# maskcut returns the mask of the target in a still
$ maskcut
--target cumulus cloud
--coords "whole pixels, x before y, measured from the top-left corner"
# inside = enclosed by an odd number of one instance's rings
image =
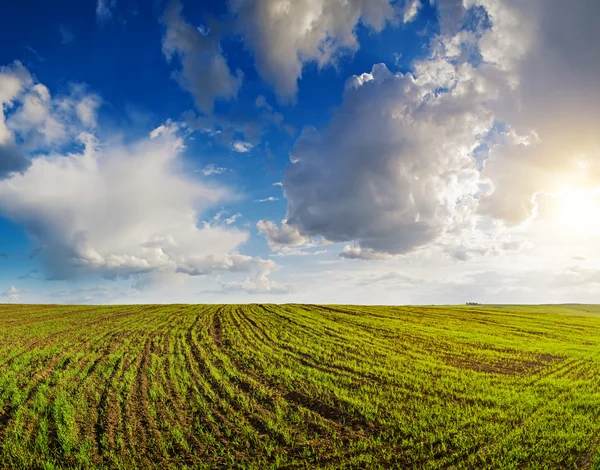
[[[207,224],[198,227],[199,215],[208,208],[226,200],[231,196],[225,188],[189,177],[180,171],[178,161],[184,145],[175,125],[168,124],[151,133],[151,137],[127,146],[100,144],[90,133],[79,136],[84,148],[81,152],[65,154],[53,153],[35,158],[23,174],[14,174],[0,183],[0,213],[27,228],[33,238],[43,249],[41,254],[51,277],[61,279],[97,274],[110,278],[153,273],[180,273],[198,275],[214,272],[264,270],[273,268],[272,262],[239,254],[237,248],[248,239],[248,234],[235,229]]]
[[[0,179],[15,171],[23,171],[29,166],[29,160],[22,149],[17,146],[15,139],[14,132],[6,126],[5,110],[12,107],[17,99],[23,92],[26,88],[30,87],[33,81],[31,76],[25,67],[19,62],[15,62],[13,65],[0,67]]]
[[[29,150],[55,148],[70,141],[83,130],[92,130],[97,126],[96,117],[101,101],[97,95],[87,92],[84,86],[76,84],[71,85],[69,94],[52,98],[47,87],[40,83],[35,83],[22,95],[18,108],[11,114],[6,123],[11,130],[22,138],[24,147]]]
[[[335,63],[341,54],[356,51],[360,46],[354,31],[360,22],[374,31],[381,31],[388,21],[393,21],[397,14],[390,0],[350,0],[345,2],[325,0],[302,0],[291,2],[283,2],[279,0],[229,0],[230,10],[237,16],[236,25],[243,38],[246,45],[254,54],[257,69],[264,79],[273,84],[278,95],[283,101],[293,100],[297,91],[297,81],[301,75],[305,63],[315,61],[320,68]]]
[[[285,220],[283,220],[279,228],[273,221],[261,220],[257,223],[257,227],[260,233],[266,237],[269,247],[273,249],[279,249],[285,246],[296,246],[303,245],[309,242],[309,238],[301,234],[300,233],[297,227],[289,226]]]
[[[23,171],[29,166],[30,162],[27,154],[34,151],[46,151],[57,148],[69,142],[82,131],[92,130],[97,127],[96,117],[101,101],[97,95],[89,92],[82,84],[70,84],[67,93],[52,97],[47,87],[37,82],[23,65],[18,61],[8,66],[0,67],[0,178],[7,176],[9,173]]]
[[[600,175],[600,134],[597,130],[597,124],[600,120],[600,90],[596,84],[600,71],[600,32],[594,23],[600,12],[600,3],[591,1],[565,2],[558,0],[535,0],[524,2],[513,0],[470,0],[466,5],[484,8],[492,25],[480,32],[477,44],[483,63],[481,67],[494,68],[503,73],[505,84],[501,98],[491,108],[504,127],[493,140],[483,174],[492,184],[492,190],[482,197],[481,212],[515,225],[535,215],[536,205],[534,199],[539,192],[556,192],[566,187],[579,188],[597,188]]]
[[[177,58],[181,65],[180,69],[174,72],[173,76],[182,88],[191,93],[199,110],[207,114],[212,112],[213,105],[216,100],[229,100],[236,97],[243,80],[243,73],[239,70],[232,75],[220,46],[218,35],[213,31],[202,32],[196,27],[186,22],[182,15],[183,6],[179,0],[171,0],[163,14],[162,19],[165,29],[162,46],[163,52],[168,61]]]
[[[412,74],[392,74],[383,64],[348,80],[342,104],[324,130],[306,127],[294,146],[283,183],[288,206],[285,225],[302,237],[322,236],[333,242],[350,242],[339,255],[344,258],[377,259],[435,245],[456,260],[523,249],[527,243],[506,233],[501,225],[493,224],[484,229],[477,225],[481,215],[499,220],[511,227],[540,213],[542,194],[554,194],[562,188],[597,188],[600,174],[600,137],[595,124],[600,121],[600,96],[594,83],[600,71],[600,35],[592,23],[600,8],[590,1],[571,5],[552,0],[551,6],[540,0],[530,2],[486,0],[436,0],[441,34],[433,39],[430,57],[414,62]],[[405,9],[417,8],[415,3],[405,3]],[[277,233],[265,226],[265,234]]]
[[[326,128],[320,132],[312,128],[306,128],[294,146],[284,178],[285,195],[288,200],[287,224],[297,228],[303,236],[321,236],[333,242],[357,242],[356,247],[344,251],[343,257],[376,257],[380,254],[402,254],[436,241],[460,215],[461,201],[478,192],[479,175],[471,154],[488,134],[494,119],[484,104],[494,93],[494,85],[468,64],[454,65],[442,58],[435,58],[415,64],[415,74],[393,74],[382,64],[374,66],[372,72],[353,77],[348,82],[342,105]]]
[[[464,19],[467,10],[466,10],[463,0],[435,0],[436,7],[437,5],[440,30],[441,34],[446,35],[456,33],[460,28]]]

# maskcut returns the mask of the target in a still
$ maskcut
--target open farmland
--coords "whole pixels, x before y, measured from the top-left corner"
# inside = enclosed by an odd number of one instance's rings
[[[538,307],[377,307],[269,305],[187,306],[1,306],[0,311],[0,467],[7,468],[315,468],[600,468],[600,313],[600,308],[588,306]]]

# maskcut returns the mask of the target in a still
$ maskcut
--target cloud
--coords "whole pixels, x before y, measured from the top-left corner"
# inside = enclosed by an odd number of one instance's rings
[[[182,263],[177,267],[176,272],[186,274],[192,276],[201,276],[216,272],[226,272],[271,271],[277,266],[270,260],[266,260],[237,253],[231,254],[211,254],[196,258],[190,258],[189,261]],[[225,229],[220,232],[226,233]]]
[[[23,151],[12,142],[0,143],[0,179],[15,171],[22,171],[26,169],[30,163]]]
[[[229,213],[225,210],[221,210],[212,218],[212,222],[217,224],[221,222],[221,221],[227,225],[231,225],[237,221],[243,215],[240,213],[236,213],[230,217],[222,219]]]
[[[16,145],[14,132],[6,126],[5,109],[13,107],[16,101],[22,94],[25,89],[31,86],[33,80],[27,69],[20,62],[16,62],[11,65],[0,67],[0,180],[11,173],[25,170],[30,163],[23,150]]]
[[[225,219],[224,220],[225,224],[227,225],[231,225],[237,221],[242,215],[241,213],[237,213],[233,215],[232,216]]]
[[[230,70],[220,48],[218,35],[213,31],[203,34],[194,26],[186,22],[182,16],[183,6],[179,0],[171,0],[162,16],[162,21],[165,27],[162,45],[163,53],[168,61],[173,61],[176,57],[181,64],[181,68],[172,74],[182,88],[191,93],[194,98],[197,108],[206,114],[211,114],[215,100],[229,100],[236,97],[242,83],[243,75],[239,69],[234,76]]]
[[[328,253],[328,250],[320,250],[312,251],[296,247],[282,246],[274,250],[276,252],[270,256],[282,257],[293,256],[317,256]],[[307,244],[306,247],[311,248],[318,245]]]
[[[571,288],[575,287],[579,288],[592,287],[596,289],[598,284],[600,284],[600,271],[597,270],[584,268],[580,266],[569,266],[553,276],[550,281],[551,285],[556,288]]]
[[[351,242],[340,255],[345,258],[373,259],[406,253],[429,246],[437,246],[456,260],[520,250],[528,244],[505,233],[499,224],[483,229],[476,224],[487,217],[498,219],[510,227],[536,215],[542,194],[555,193],[563,187],[596,189],[600,175],[600,138],[595,125],[600,119],[600,94],[594,84],[600,70],[597,54],[600,38],[590,21],[600,10],[595,4],[580,3],[572,8],[558,2],[551,8],[541,1],[530,2],[483,0],[462,1],[437,0],[441,36],[433,38],[430,57],[414,62],[412,74],[392,74],[383,64],[348,80],[342,104],[324,130],[306,127],[294,146],[283,182],[288,204],[286,222],[304,237],[322,236],[333,242]],[[573,41],[570,31],[577,31],[578,41]],[[586,30],[595,32],[588,38]]]
[[[358,260],[356,259],[365,260],[379,260],[388,259],[392,257],[392,255],[385,253],[378,252],[372,249],[368,248],[362,248],[359,246],[354,246],[346,245],[343,249],[339,254],[339,258]]]
[[[600,33],[593,20],[600,15],[600,3],[591,1],[565,2],[558,0],[505,1],[485,0],[469,0],[465,5],[485,9],[490,27],[482,27],[477,31],[476,48],[481,58],[480,69],[495,70],[503,83],[501,97],[489,105],[501,126],[492,141],[482,176],[491,182],[491,190],[481,198],[480,212],[504,221],[510,225],[517,225],[536,215],[536,194],[557,192],[566,187],[588,189],[597,187],[600,174],[600,135],[596,126],[600,119],[600,90],[596,84],[600,71]]]
[[[274,222],[265,220],[260,220],[256,225],[260,233],[266,237],[269,248],[278,252],[278,255],[299,254],[298,248],[303,247],[308,248],[327,244],[325,240],[318,242],[312,241],[311,238],[301,234],[297,227],[288,225],[284,218],[279,228]]]
[[[0,293],[0,298],[4,298],[7,302],[11,303],[15,303],[19,302],[20,298],[20,290],[16,288],[17,287],[11,285],[6,292],[4,292]]]
[[[270,202],[274,202],[279,200],[279,198],[271,196],[268,197],[263,199],[254,200],[255,203],[261,203]]]
[[[264,79],[272,84],[279,98],[284,101],[294,101],[297,90],[297,81],[301,77],[304,64],[315,61],[320,68],[336,63],[340,55],[357,51],[359,45],[355,30],[359,23],[377,32],[382,30],[388,21],[393,21],[397,13],[389,0],[351,0],[344,2],[335,2],[327,0],[283,2],[275,0],[230,0],[229,5],[230,9],[236,16],[236,28],[243,36],[245,46],[253,52],[257,69]]]
[[[249,294],[260,294],[264,293],[277,294],[285,294],[292,291],[291,287],[271,280],[268,277],[272,269],[271,267],[265,267],[256,274],[241,281],[223,281],[219,279],[219,282],[222,287],[227,290],[243,291]]]
[[[204,115],[197,116],[193,111],[186,111],[183,116],[186,126],[191,130],[200,132],[213,138],[222,145],[232,148],[235,143],[239,142],[234,150],[245,152],[259,144],[267,131],[284,132],[289,135],[295,134],[295,129],[290,125],[284,122],[284,117],[269,104],[264,96],[260,95],[253,100],[248,94],[241,94],[237,99],[214,111],[210,116]],[[269,151],[267,146],[267,156]]]
[[[35,83],[27,70],[20,63],[15,63],[12,67],[12,79],[18,78],[20,82],[19,90],[8,100],[10,107],[10,113],[5,123],[0,120],[0,141],[3,133],[4,139],[8,144],[8,148],[15,147],[15,134],[21,140],[23,148],[29,151],[55,149],[69,142],[81,132],[95,129],[97,125],[97,111],[101,104],[100,98],[95,93],[89,93],[84,85],[78,84],[70,84],[68,94],[63,94],[53,98],[46,86],[40,83]],[[11,76],[10,67],[7,76]],[[3,83],[0,79],[0,88]],[[18,70],[18,74],[13,73]]]
[[[393,74],[382,64],[374,66],[371,72],[352,77],[348,82],[342,105],[322,132],[306,127],[291,152],[291,162],[285,170],[284,185],[287,201],[287,224],[295,227],[304,236],[321,236],[333,242],[355,242],[357,246],[346,251],[344,257],[376,257],[383,255],[406,253],[438,240],[453,224],[460,215],[461,201],[479,191],[479,176],[472,153],[486,137],[493,123],[493,117],[484,104],[494,92],[494,86],[468,64],[455,65],[436,56],[415,64],[415,74]]]
[[[97,0],[96,7],[96,18],[99,23],[106,22],[112,18],[112,11],[116,5],[116,0]]]
[[[360,287],[369,287],[378,284],[384,284],[388,289],[410,288],[425,282],[421,279],[415,278],[414,277],[397,272],[388,272],[387,274],[379,275],[372,273],[368,276],[356,278],[356,285]]]
[[[250,151],[253,147],[253,145],[248,142],[240,141],[234,141],[232,145],[232,149],[235,151],[239,153],[246,153]]]
[[[463,0],[436,0],[435,4],[436,4],[438,11],[438,15],[440,30],[443,35],[452,34],[457,33],[461,26],[467,12]]]
[[[285,220],[283,220],[280,228],[272,221],[261,220],[257,223],[257,227],[260,233],[266,236],[270,248],[274,249],[279,248],[282,246],[296,246],[304,244],[308,242],[309,238],[301,235],[297,227],[293,227],[287,224]]]
[[[416,18],[417,14],[420,9],[422,5],[420,0],[407,0],[405,3],[403,13],[403,21],[406,23],[410,22]],[[396,61],[397,63],[397,58]]]
[[[228,169],[223,167],[219,167],[212,163],[207,165],[202,169],[200,170],[196,170],[202,172],[203,175],[207,176],[214,175],[218,175],[228,171]]]
[[[14,174],[0,183],[0,214],[26,227],[30,235],[38,245],[44,248],[41,255],[51,278],[66,279],[91,275],[101,275],[107,278],[135,276],[151,273],[179,273],[198,275],[214,272],[273,269],[272,262],[238,254],[237,248],[248,239],[248,234],[232,228],[214,227],[209,224],[198,227],[199,214],[233,196],[226,188],[191,178],[179,170],[179,155],[185,146],[174,124],[167,124],[152,133],[152,137],[125,146],[101,143],[89,134],[81,134],[80,140],[84,148],[79,152],[64,154],[54,153],[37,157],[23,174]]]
[[[594,84],[600,70],[600,60],[595,52],[600,44],[600,37],[590,22],[600,7],[584,2],[572,7],[552,1],[552,9],[540,1],[529,2],[484,0],[437,0],[436,4],[440,25],[440,36],[432,38],[430,57],[414,62],[412,74],[390,73],[384,65],[375,65],[370,73],[355,76],[348,80],[342,104],[325,129],[304,128],[291,153],[291,163],[285,171],[283,185],[288,203],[286,222],[302,238],[321,236],[333,242],[351,242],[340,255],[345,258],[374,259],[411,252],[431,245],[458,261],[524,249],[531,244],[504,231],[502,224],[485,225],[491,216],[509,227],[542,214],[542,196],[555,194],[563,187],[596,189],[600,175],[600,138],[595,125],[600,119],[600,94]]]

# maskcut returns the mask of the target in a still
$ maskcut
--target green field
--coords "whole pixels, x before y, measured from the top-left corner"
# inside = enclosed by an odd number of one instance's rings
[[[600,306],[568,306],[376,307],[273,305],[184,306],[0,306],[0,468],[422,468],[600,468]]]

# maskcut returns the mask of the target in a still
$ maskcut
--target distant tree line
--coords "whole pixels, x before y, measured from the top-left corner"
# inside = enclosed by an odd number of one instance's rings
[[[466,305],[481,305],[480,303],[476,302],[466,302]]]

